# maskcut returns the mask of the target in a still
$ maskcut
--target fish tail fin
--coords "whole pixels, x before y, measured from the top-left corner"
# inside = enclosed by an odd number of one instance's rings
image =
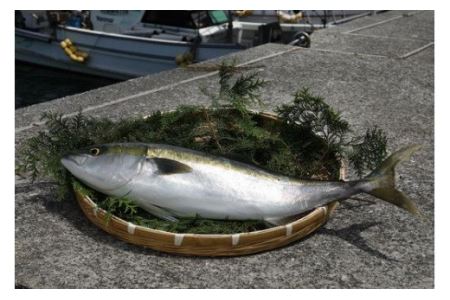
[[[370,183],[370,187],[363,192],[365,192],[376,197],[402,208],[415,215],[421,215],[415,204],[403,193],[395,188],[395,166],[400,162],[408,160],[412,154],[422,147],[419,145],[413,145],[401,149],[391,155],[382,163],[380,167],[375,170],[365,178],[365,181]]]

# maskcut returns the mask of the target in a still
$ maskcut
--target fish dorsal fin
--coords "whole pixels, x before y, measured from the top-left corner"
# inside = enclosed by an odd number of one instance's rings
[[[155,163],[158,169],[158,174],[163,175],[167,175],[183,173],[188,173],[192,171],[191,167],[185,164],[175,160],[164,158],[151,158]]]

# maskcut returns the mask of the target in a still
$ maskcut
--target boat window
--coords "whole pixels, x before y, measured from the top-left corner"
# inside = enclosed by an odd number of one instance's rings
[[[228,22],[228,17],[225,11],[178,11],[174,10],[170,11],[158,10],[156,11],[146,11],[142,19],[142,23],[148,23],[162,25],[179,27],[188,28],[202,28],[214,25],[221,24]]]
[[[201,28],[209,26],[211,26],[211,20],[209,16],[207,11],[196,11],[191,13],[191,17],[197,28]]]
[[[146,11],[142,19],[142,23],[150,23],[154,24],[171,26],[187,28],[196,28],[196,26],[192,19],[189,11],[174,11],[176,10],[170,11],[158,10],[156,11]]]

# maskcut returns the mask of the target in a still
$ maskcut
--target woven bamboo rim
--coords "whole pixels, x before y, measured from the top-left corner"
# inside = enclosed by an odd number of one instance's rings
[[[294,222],[262,230],[235,234],[206,234],[174,233],[153,229],[128,222],[116,216],[108,216],[107,212],[100,207],[88,196],[75,189],[76,198],[82,210],[90,221],[103,230],[124,241],[156,250],[173,254],[195,256],[235,256],[252,254],[281,247],[303,238],[315,231],[327,221],[337,206],[337,201],[322,207],[318,207]],[[272,114],[260,113],[264,119],[277,120]],[[345,173],[345,168],[341,167],[341,179]]]
[[[90,221],[103,230],[124,241],[156,250],[175,254],[197,256],[231,256],[246,255],[278,248],[303,238],[316,230],[326,222],[336,206],[335,202],[325,206],[317,208],[305,216],[293,222],[263,230],[243,233],[229,234],[195,234],[173,233],[149,228],[133,224],[113,215],[107,221],[107,212],[99,207],[86,195],[75,190],[77,200],[82,210]]]

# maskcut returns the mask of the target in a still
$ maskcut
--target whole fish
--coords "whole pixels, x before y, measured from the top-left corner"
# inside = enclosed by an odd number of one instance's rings
[[[135,201],[137,205],[152,214],[166,220],[177,221],[176,217],[186,217],[199,216],[212,219],[263,220],[273,224],[283,224],[296,215],[333,201],[346,199],[358,193],[367,193],[398,206],[414,214],[418,213],[416,206],[406,195],[396,189],[394,167],[401,161],[407,160],[420,146],[416,145],[404,148],[393,154],[383,162],[381,166],[364,179],[350,182],[302,180],[274,174],[250,165],[179,147],[157,144],[124,143],[96,146],[64,157],[61,161],[65,168],[81,181],[96,190],[108,195],[120,197],[127,197]]]

